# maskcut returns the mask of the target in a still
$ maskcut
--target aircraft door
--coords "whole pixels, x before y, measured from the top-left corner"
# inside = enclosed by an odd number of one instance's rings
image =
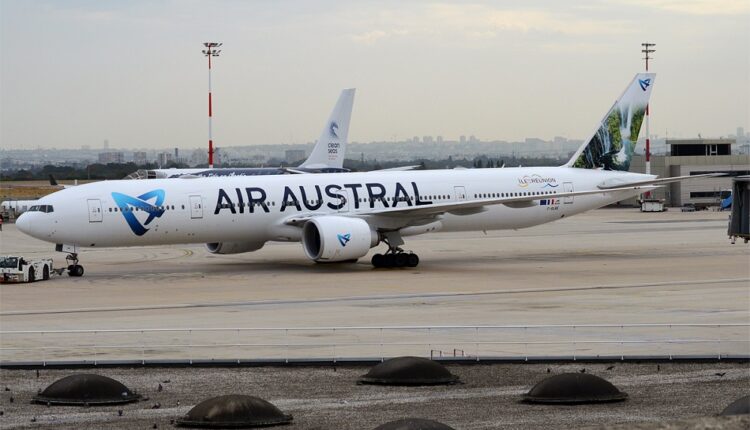
[[[194,195],[193,196],[189,196],[189,200],[191,219],[203,219],[202,197]]]
[[[567,193],[574,192],[573,184],[570,182],[566,182],[564,183],[563,184],[563,192]],[[563,202],[565,204],[572,204],[574,200],[575,199],[571,196],[567,197],[564,197]]]
[[[88,206],[89,222],[92,223],[98,222],[102,222],[103,218],[103,215],[101,207],[101,201],[98,199],[87,199]]]
[[[466,199],[466,192],[465,187],[461,186],[456,186],[454,187],[455,193],[455,197],[456,201],[465,201]]]

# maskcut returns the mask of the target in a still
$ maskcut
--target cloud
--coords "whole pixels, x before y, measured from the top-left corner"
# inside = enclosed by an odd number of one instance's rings
[[[368,31],[363,33],[352,35],[351,38],[356,42],[371,45],[384,38],[389,37],[389,33],[385,31],[379,30],[372,31]]]
[[[627,34],[635,31],[631,21],[617,18],[588,18],[573,14],[543,9],[497,7],[484,4],[460,3],[426,4],[406,5],[396,10],[380,9],[372,13],[359,15],[360,21],[356,28],[371,28],[351,36],[355,42],[371,45],[396,36],[408,36],[433,39],[443,37],[453,40],[460,38],[471,40],[487,40],[496,39],[507,33],[526,35],[531,33],[557,35],[582,36],[595,36],[611,34]]]
[[[732,15],[750,13],[750,2],[746,0],[626,0],[615,0],[619,3],[627,4],[631,5],[635,4],[642,7],[657,9],[666,11],[692,15]]]

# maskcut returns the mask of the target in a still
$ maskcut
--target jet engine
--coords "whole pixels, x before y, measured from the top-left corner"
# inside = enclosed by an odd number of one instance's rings
[[[370,248],[377,245],[379,241],[377,233],[371,229],[367,222],[361,219],[338,216],[323,216],[313,218],[305,223],[302,232],[302,242],[305,253],[311,259],[317,262],[333,262],[355,260],[367,254]]]
[[[255,251],[262,248],[265,242],[221,242],[219,243],[206,243],[206,249],[213,254],[235,254]]]

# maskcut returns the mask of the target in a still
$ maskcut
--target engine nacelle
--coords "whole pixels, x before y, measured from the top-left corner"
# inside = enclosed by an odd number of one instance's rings
[[[333,262],[357,259],[367,254],[370,248],[378,244],[378,234],[371,229],[367,222],[361,219],[338,216],[322,216],[313,218],[304,224],[302,235],[302,242],[305,253],[311,259],[317,262]]]
[[[207,243],[205,246],[209,253],[216,254],[235,254],[255,251],[262,248],[265,242],[221,242],[219,243]]]

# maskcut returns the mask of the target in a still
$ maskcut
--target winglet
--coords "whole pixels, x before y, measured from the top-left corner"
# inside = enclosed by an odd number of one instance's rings
[[[343,168],[343,164],[345,155],[349,128],[354,98],[355,88],[343,90],[312,152],[306,161],[297,167],[312,168]]]

